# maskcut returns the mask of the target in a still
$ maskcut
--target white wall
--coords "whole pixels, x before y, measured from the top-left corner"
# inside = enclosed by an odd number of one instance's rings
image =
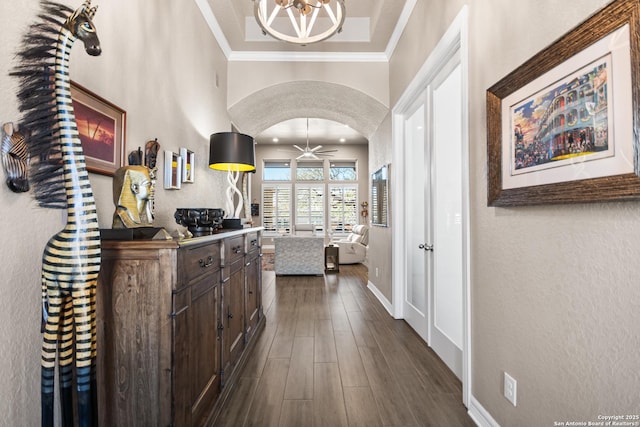
[[[388,301],[392,303],[392,226],[394,221],[392,195],[398,185],[391,180],[389,186],[390,195],[388,195],[390,227],[370,226],[369,237],[368,263],[369,269],[369,280]],[[392,130],[391,115],[388,115],[370,141],[369,148],[369,157],[370,173],[374,172],[384,165],[392,162]],[[392,163],[390,167],[394,169],[396,165]]]
[[[602,203],[541,207],[489,208],[486,203],[486,89],[607,3],[603,0],[560,2],[553,0],[488,0],[483,2],[418,0],[414,13],[392,60],[390,69],[391,105],[395,103],[462,6],[469,4],[470,149],[472,341],[472,394],[501,426],[550,426],[556,421],[597,421],[598,415],[640,413],[640,374],[637,351],[640,346],[640,289],[638,285],[640,246],[634,243],[640,238],[640,202]],[[502,395],[502,375],[505,370],[518,381],[518,405],[514,408]]]
[[[140,0],[135,2],[113,0],[100,3],[95,19],[103,50],[101,57],[88,57],[78,41],[71,56],[71,78],[127,111],[127,152],[136,149],[150,139],[157,138],[162,148],[176,151],[183,146],[196,152],[196,183],[184,185],[181,191],[162,190],[162,171],[159,175],[156,197],[156,225],[176,229],[173,213],[177,207],[223,207],[224,174],[206,168],[209,133],[230,130],[230,123],[226,109],[226,62],[194,2]],[[4,176],[0,188],[0,230],[5,239],[0,247],[0,298],[3,302],[0,312],[0,345],[3,362],[0,366],[0,401],[1,425],[34,426],[40,423],[40,271],[42,251],[49,237],[61,228],[64,220],[62,211],[38,209],[28,194],[13,194],[4,183]],[[8,77],[22,33],[35,18],[38,5],[37,0],[26,0],[21,2],[0,2],[0,22],[3,34],[0,52],[0,92],[4,96],[0,105],[0,123],[19,120],[15,95],[16,82]],[[111,178],[94,174],[90,177],[96,197],[101,228],[110,228],[113,211]],[[79,0],[68,4],[75,8],[83,2]],[[218,74],[219,88],[214,85]]]

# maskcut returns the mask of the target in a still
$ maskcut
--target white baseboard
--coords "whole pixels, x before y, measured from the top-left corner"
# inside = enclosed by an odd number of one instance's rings
[[[368,281],[368,283],[367,288],[373,293],[383,306],[389,313],[391,316],[395,318],[393,314],[393,306],[388,300],[377,288],[371,281]]]
[[[493,418],[489,413],[472,394],[470,397],[470,403],[469,407],[468,414],[476,424],[480,427],[501,427]]]

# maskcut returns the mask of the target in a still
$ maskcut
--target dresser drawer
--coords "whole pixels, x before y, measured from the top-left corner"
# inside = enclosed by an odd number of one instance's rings
[[[225,260],[225,266],[243,258],[245,250],[244,243],[244,236],[240,235],[235,237],[228,238],[224,240]]]
[[[181,248],[178,255],[179,269],[178,273],[179,277],[180,286],[184,286],[188,284],[193,280],[207,274],[212,274],[220,269],[220,242],[214,242],[202,246],[188,247]]]
[[[248,233],[246,236],[247,253],[253,255],[258,252],[259,252],[260,244],[258,233]]]

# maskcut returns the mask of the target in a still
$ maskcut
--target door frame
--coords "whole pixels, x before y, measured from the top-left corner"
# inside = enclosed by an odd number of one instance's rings
[[[392,196],[394,216],[392,235],[393,246],[392,251],[392,307],[394,318],[403,319],[404,285],[407,279],[406,250],[406,219],[416,213],[407,211],[405,201],[412,195],[405,193],[406,186],[404,180],[405,153],[404,136],[404,118],[418,97],[422,95],[428,85],[444,64],[457,55],[460,59],[462,78],[462,156],[463,206],[462,210],[463,228],[463,361],[462,371],[463,403],[469,408],[471,391],[471,364],[470,289],[470,226],[469,203],[469,107],[468,74],[468,7],[465,4],[419,70],[392,110],[392,134],[393,144],[392,161],[395,166],[391,168],[393,187]]]

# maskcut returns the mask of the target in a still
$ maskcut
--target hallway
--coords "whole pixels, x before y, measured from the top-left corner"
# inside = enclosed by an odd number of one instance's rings
[[[474,426],[461,402],[461,383],[403,321],[393,319],[367,289],[366,268],[361,265],[342,265],[339,273],[323,276],[275,276],[273,271],[263,271],[263,300],[267,323],[245,367],[214,425],[234,427],[244,426],[321,427],[346,426],[430,426],[447,427]]]

